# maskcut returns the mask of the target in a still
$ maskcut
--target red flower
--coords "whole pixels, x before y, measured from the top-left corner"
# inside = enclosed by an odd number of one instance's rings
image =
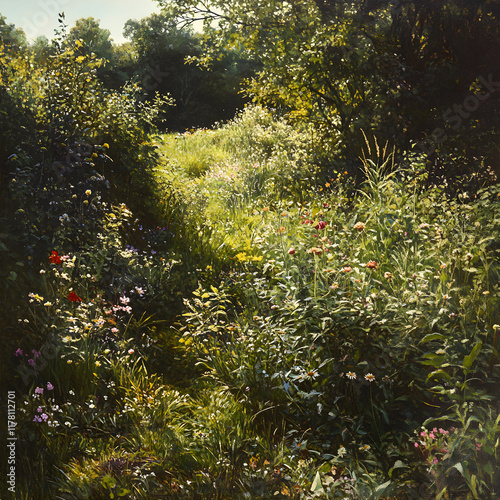
[[[70,301],[75,302],[82,302],[82,299],[73,291],[69,293],[67,297]]]
[[[320,230],[324,229],[327,225],[327,222],[323,221],[320,221],[315,227],[315,229]]]
[[[57,251],[52,251],[50,256],[49,257],[49,261],[54,264],[61,264],[61,257],[59,256]]]
[[[288,251],[288,254],[291,255],[295,254],[295,250],[292,246]]]
[[[376,269],[378,264],[376,264],[378,263],[374,261],[370,261],[366,264],[367,268],[372,269]]]

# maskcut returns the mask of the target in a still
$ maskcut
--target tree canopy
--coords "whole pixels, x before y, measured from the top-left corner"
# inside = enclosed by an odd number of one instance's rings
[[[374,0],[311,0],[283,1],[241,0],[229,3],[219,0],[204,2],[159,0],[159,5],[183,26],[202,20],[217,40],[209,48],[214,53],[224,40],[241,45],[248,54],[258,59],[262,69],[248,82],[247,91],[255,101],[283,109],[292,120],[311,123],[320,131],[324,142],[348,149],[359,149],[360,129],[373,131],[383,138],[405,147],[415,140],[430,152],[446,147],[452,150],[462,143],[463,134],[475,133],[481,145],[492,151],[497,147],[492,131],[498,119],[499,101],[496,82],[500,80],[500,38],[499,33],[500,3],[496,0],[398,0],[390,2]],[[468,100],[474,113],[454,109]]]

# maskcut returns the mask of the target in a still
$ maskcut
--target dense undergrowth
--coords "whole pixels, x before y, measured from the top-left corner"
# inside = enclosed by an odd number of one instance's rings
[[[424,158],[416,154],[394,154],[369,139],[359,161],[361,183],[339,164],[321,169],[311,131],[295,129],[263,108],[250,106],[227,125],[175,135],[152,135],[151,124],[161,105],[142,106],[130,87],[120,92],[103,91],[94,75],[99,63],[64,48],[50,61],[41,78],[3,52],[3,62],[18,71],[3,74],[1,99],[12,118],[12,153],[7,162],[8,189],[2,202],[1,293],[4,392],[16,391],[16,496],[29,499],[180,498],[192,499],[285,498],[403,499],[430,498],[497,498],[500,493],[499,454],[499,274],[500,188],[495,185],[449,197],[428,182]],[[23,136],[23,123],[34,123],[29,137]],[[13,119],[22,112],[30,121]]]

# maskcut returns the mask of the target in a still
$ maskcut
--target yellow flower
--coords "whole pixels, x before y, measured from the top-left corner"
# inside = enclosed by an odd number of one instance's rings
[[[89,196],[92,194],[91,190],[86,190],[85,193],[88,197]]]

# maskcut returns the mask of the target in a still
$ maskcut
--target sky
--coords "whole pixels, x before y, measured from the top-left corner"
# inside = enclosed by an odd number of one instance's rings
[[[21,28],[25,31],[28,41],[33,41],[39,36],[44,35],[50,40],[54,35],[54,31],[58,26],[58,13],[64,12],[68,29],[74,26],[76,20],[85,17],[93,17],[100,20],[100,27],[109,30],[114,43],[121,43],[125,40],[122,33],[125,22],[130,19],[140,19],[160,10],[158,4],[152,0],[0,0],[0,14],[6,17],[6,22]]]

